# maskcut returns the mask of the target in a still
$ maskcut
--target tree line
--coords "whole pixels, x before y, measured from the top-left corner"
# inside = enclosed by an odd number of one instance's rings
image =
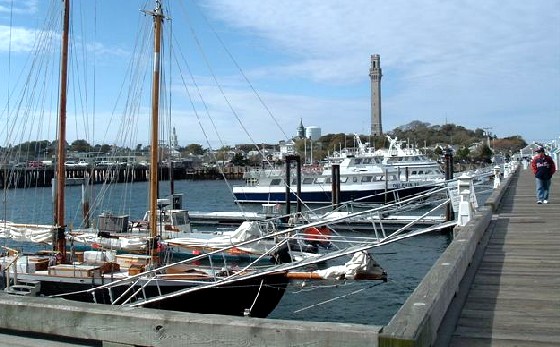
[[[438,158],[441,154],[441,148],[451,145],[456,148],[455,159],[463,161],[487,161],[495,154],[501,154],[507,157],[528,145],[521,136],[514,136],[499,138],[480,128],[472,130],[456,124],[434,125],[419,121],[414,121],[389,131],[383,136],[374,137],[360,134],[360,141],[368,142],[376,148],[386,148],[389,144],[386,135],[397,138],[424,150],[427,154]],[[312,151],[314,160],[320,160],[335,151],[345,148],[357,146],[353,134],[338,133],[324,135],[314,142],[307,139],[294,138],[295,149],[298,154],[303,155]],[[104,154],[134,154],[139,155],[150,150],[148,146],[137,144],[135,148],[123,147],[107,144],[98,144],[92,145],[83,139],[79,139],[67,144],[67,151],[72,152],[94,152]],[[43,141],[30,141],[12,146],[8,148],[0,148],[29,158],[52,157],[57,150],[57,141],[41,140]],[[229,158],[235,165],[246,165],[258,163],[263,158],[248,158],[245,153],[257,150],[257,146],[253,144],[242,144],[234,146],[224,146],[214,151],[216,155],[216,160],[227,160],[227,153],[235,152],[233,159]],[[211,150],[199,144],[190,144],[176,148],[183,156],[208,154]],[[259,144],[258,150],[266,149],[273,151],[278,150],[278,144]]]

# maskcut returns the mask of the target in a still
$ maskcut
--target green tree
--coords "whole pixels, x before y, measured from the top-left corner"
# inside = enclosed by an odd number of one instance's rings
[[[233,165],[238,166],[243,166],[247,165],[247,158],[246,160],[241,152],[236,152],[238,153],[235,153],[231,161]]]
[[[485,144],[483,144],[477,148],[473,157],[476,161],[487,163],[491,163],[492,161],[493,152],[488,145],[484,143]]]
[[[103,153],[110,153],[112,149],[112,146],[108,144],[103,144],[99,147],[99,151]]]
[[[470,151],[468,147],[464,146],[457,150],[455,157],[458,161],[468,161],[469,159]]]
[[[200,144],[189,144],[181,150],[181,152],[186,154],[201,155],[205,153],[204,149],[203,148]]]
[[[91,152],[93,148],[87,141],[82,139],[78,139],[73,142],[72,143],[69,147],[69,150],[77,152]]]

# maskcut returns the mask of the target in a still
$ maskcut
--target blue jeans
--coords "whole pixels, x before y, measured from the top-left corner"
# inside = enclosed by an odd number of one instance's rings
[[[549,196],[549,191],[551,183],[551,179],[546,180],[542,179],[536,178],[536,188],[537,200],[539,201],[548,200]]]

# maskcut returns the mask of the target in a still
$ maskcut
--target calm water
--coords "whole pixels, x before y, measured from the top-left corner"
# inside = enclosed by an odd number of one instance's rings
[[[277,319],[355,323],[377,325],[385,325],[397,311],[450,242],[448,236],[440,234],[433,234],[413,238],[372,250],[375,258],[388,273],[389,279],[388,283],[376,282],[322,283],[310,282],[304,284],[297,282],[290,285],[282,301],[269,318]],[[44,223],[52,223],[51,188],[29,188],[6,191],[2,199],[0,218],[12,221]],[[129,214],[132,219],[141,219],[147,207],[148,183],[136,183],[115,185],[107,188],[100,185],[93,186],[93,197],[98,197],[92,205],[95,210],[92,217],[104,211],[110,211],[116,214]],[[183,194],[183,207],[191,211],[239,211],[239,207],[234,204],[231,191],[224,181],[176,181],[175,192]],[[81,218],[81,186],[67,188],[66,203],[66,222],[77,227]],[[159,186],[162,197],[169,193],[169,183],[164,182]],[[243,205],[244,210],[260,211],[260,205]]]

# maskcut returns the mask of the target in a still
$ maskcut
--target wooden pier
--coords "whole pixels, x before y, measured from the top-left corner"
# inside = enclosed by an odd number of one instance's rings
[[[440,334],[441,346],[558,346],[560,342],[560,173],[553,176],[549,205],[536,205],[535,180],[530,170],[522,170],[514,178],[510,188],[502,200],[487,231],[488,240],[479,265],[465,294],[457,297],[444,321]]]
[[[112,167],[108,168],[96,168],[92,169],[82,168],[66,168],[66,180],[80,180],[87,176],[90,177],[90,184],[137,182],[146,182],[149,178],[149,167]],[[170,180],[170,173],[175,180],[185,180],[224,179],[242,180],[245,171],[250,168],[240,166],[219,168],[207,167],[202,167],[194,169],[179,168],[175,167],[171,170],[168,166],[163,166],[158,169],[158,176],[160,180],[165,181]],[[2,187],[13,188],[50,187],[56,171],[52,168],[20,168],[9,170],[0,170],[0,183]]]
[[[467,225],[455,228],[455,238],[398,312],[379,335],[379,346],[558,346],[560,339],[560,175],[554,175],[549,205],[536,205],[535,181],[531,171],[520,169],[514,175],[505,179]]]

